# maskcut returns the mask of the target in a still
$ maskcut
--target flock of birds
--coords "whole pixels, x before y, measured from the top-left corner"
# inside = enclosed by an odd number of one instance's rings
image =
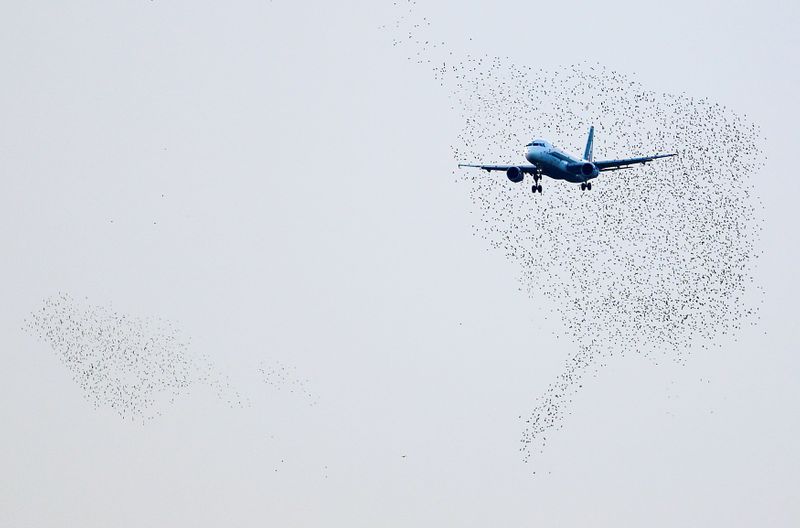
[[[760,131],[745,118],[711,100],[649,90],[628,76],[596,64],[582,63],[551,72],[522,66],[507,59],[458,55],[431,36],[431,22],[417,14],[415,1],[395,2],[398,12],[396,23],[385,27],[412,60],[430,67],[434,79],[447,90],[464,123],[452,147],[454,162],[522,163],[521,147],[536,134],[579,152],[590,124],[596,126],[595,158],[650,154],[655,146],[680,155],[641,168],[602,175],[591,192],[580,192],[577,186],[546,179],[544,195],[536,195],[498,175],[464,170],[453,173],[474,204],[474,233],[518,266],[521,286],[534,300],[557,310],[558,329],[573,340],[576,350],[522,421],[521,450],[525,462],[544,449],[549,433],[562,427],[585,376],[595,374],[612,356],[633,353],[682,363],[691,350],[712,345],[756,318],[752,269],[756,260],[761,207],[750,183],[763,164]],[[135,317],[61,293],[48,299],[26,320],[24,329],[52,347],[94,407],[109,406],[124,418],[148,420],[160,414],[162,406],[198,384],[211,385],[230,405],[243,405],[241,397],[208,361],[190,354],[191,342],[174,323],[159,318]],[[312,406],[319,400],[295,369],[279,362],[259,366],[266,385],[298,393]]]
[[[287,391],[292,394],[296,394],[303,398],[309,406],[316,406],[319,402],[319,398],[317,394],[312,392],[309,379],[301,376],[298,371],[297,367],[285,363],[281,361],[273,361],[271,362],[262,362],[258,369],[262,376],[264,382],[273,389],[277,391]]]
[[[174,323],[159,317],[140,317],[119,312],[110,307],[90,304],[86,298],[80,300],[66,293],[60,293],[45,300],[25,321],[23,330],[50,345],[70,372],[86,398],[95,408],[109,407],[125,419],[145,422],[159,416],[166,405],[174,403],[177,397],[187,394],[196,384],[209,386],[229,406],[240,407],[247,405],[239,391],[233,388],[227,377],[222,376],[207,357],[195,355],[191,351],[191,342]]]
[[[649,90],[628,75],[588,62],[550,71],[524,66],[507,59],[455,54],[433,36],[430,21],[419,15],[414,1],[396,2],[396,23],[384,27],[409,60],[430,68],[434,79],[445,89],[464,123],[452,148],[454,163],[525,163],[521,147],[534,137],[543,137],[576,154],[581,153],[590,124],[596,126],[595,159],[605,159],[674,151],[680,155],[635,169],[602,174],[590,192],[581,192],[577,186],[544,178],[544,194],[534,195],[528,186],[512,184],[503,174],[466,169],[453,172],[475,205],[474,233],[518,266],[521,285],[531,298],[557,312],[554,326],[571,338],[577,350],[522,421],[521,450],[524,461],[543,451],[550,433],[562,427],[586,374],[595,374],[612,356],[632,353],[682,363],[691,350],[713,346],[757,319],[758,288],[753,279],[763,207],[750,185],[763,165],[762,139],[758,128],[742,116],[711,100]]]
[[[140,317],[119,312],[110,307],[91,304],[86,298],[79,300],[65,292],[43,300],[24,322],[23,330],[49,345],[68,369],[87,400],[96,408],[108,407],[125,419],[145,422],[161,415],[165,406],[174,403],[177,397],[188,394],[193,386],[204,385],[229,406],[235,408],[250,407],[251,401],[223,375],[207,356],[193,353],[191,342],[176,324],[159,317]],[[309,380],[300,375],[297,368],[278,361],[260,363],[258,370],[264,382],[274,390],[295,393],[312,407],[319,403],[319,396],[310,390]]]

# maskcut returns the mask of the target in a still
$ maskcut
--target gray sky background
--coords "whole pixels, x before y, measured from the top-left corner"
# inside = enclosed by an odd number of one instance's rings
[[[518,288],[517,268],[472,235],[469,197],[454,179],[450,146],[461,124],[429,72],[408,62],[378,26],[392,21],[391,2],[6,2],[0,9],[0,116],[2,282],[0,398],[0,526],[506,526],[754,526],[795,526],[800,520],[800,457],[794,445],[800,433],[796,316],[798,242],[795,169],[798,138],[798,8],[790,2],[675,2],[668,6],[635,2],[437,2],[420,8],[455,52],[511,57],[516,63],[548,68],[590,59],[632,75],[652,90],[709,97],[754,120],[765,134],[766,167],[755,181],[764,204],[763,251],[755,279],[765,290],[760,323],[714,351],[693,355],[686,366],[658,365],[635,356],[617,360],[589,381],[535,469],[520,462],[518,415],[526,414],[574,348],[539,316],[554,307],[535,306]],[[19,329],[30,311],[59,290],[131,313],[173,319],[253,403],[233,410],[201,386],[146,425],[124,422],[111,409],[93,409],[51,349]],[[264,360],[293,364],[320,397],[317,407],[263,384],[256,369]]]

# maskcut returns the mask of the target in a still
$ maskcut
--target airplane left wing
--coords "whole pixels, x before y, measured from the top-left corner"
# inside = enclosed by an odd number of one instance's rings
[[[676,156],[676,152],[671,154],[656,155],[644,157],[623,159],[598,161],[593,162],[600,172],[604,171],[619,170],[633,167],[630,166],[637,164],[645,164],[657,159]]]

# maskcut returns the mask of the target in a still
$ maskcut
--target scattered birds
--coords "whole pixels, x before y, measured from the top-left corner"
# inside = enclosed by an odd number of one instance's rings
[[[310,406],[316,406],[319,402],[319,398],[317,394],[311,391],[309,379],[299,375],[297,368],[279,361],[268,362],[263,361],[258,369],[262,376],[264,382],[275,390],[280,391],[287,391],[292,394],[296,394],[303,399]]]
[[[691,351],[716,346],[722,338],[735,337],[745,324],[757,323],[760,288],[754,283],[753,268],[760,252],[758,243],[763,221],[763,207],[753,186],[765,160],[760,129],[746,118],[712,99],[650,90],[629,75],[587,61],[551,71],[501,58],[457,53],[435,38],[429,20],[419,15],[414,1],[397,2],[397,20],[383,28],[393,35],[392,44],[406,52],[407,59],[430,68],[434,80],[448,93],[452,109],[460,114],[462,127],[452,146],[454,163],[526,163],[521,148],[533,138],[545,138],[576,155],[581,153],[589,126],[596,126],[595,159],[606,159],[676,151],[679,156],[632,169],[601,174],[589,192],[580,192],[579,186],[544,178],[544,194],[534,195],[526,185],[510,183],[503,174],[464,169],[454,171],[455,183],[471,197],[475,219],[472,230],[488,247],[518,265],[520,286],[536,303],[551,309],[555,334],[569,337],[577,349],[527,414],[522,415],[520,449],[524,462],[543,452],[551,432],[561,429],[587,374],[596,375],[610,358],[636,352],[657,363],[665,359],[682,365]]]
[[[243,406],[242,397],[205,357],[197,357],[190,353],[191,341],[175,323],[159,317],[141,317],[118,312],[111,307],[90,304],[86,298],[79,300],[66,293],[59,293],[43,300],[40,306],[24,322],[23,330],[48,344],[67,368],[87,399],[95,408],[110,407],[124,419],[146,422],[160,415],[165,405],[174,403],[177,397],[188,393],[194,385],[203,384],[212,388],[218,396],[232,406]]]

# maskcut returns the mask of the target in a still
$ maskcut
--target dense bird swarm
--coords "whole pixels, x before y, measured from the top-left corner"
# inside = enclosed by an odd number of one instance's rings
[[[25,322],[25,330],[50,345],[63,363],[71,372],[74,380],[95,408],[106,406],[114,410],[124,419],[147,421],[160,414],[164,405],[175,401],[177,396],[188,393],[192,386],[199,383],[206,384],[231,405],[242,406],[241,397],[205,358],[195,358],[190,352],[190,341],[174,323],[155,317],[138,317],[118,312],[109,307],[93,305],[84,300],[80,301],[64,292],[44,300],[40,308],[33,312]]]
[[[512,184],[503,173],[464,169],[457,172],[456,180],[471,197],[477,219],[473,229],[487,244],[518,265],[522,287],[533,299],[554,310],[557,332],[570,336],[578,351],[565,362],[563,371],[540,396],[534,409],[522,419],[521,451],[525,462],[545,447],[549,432],[560,429],[586,374],[593,374],[612,356],[635,352],[657,361],[662,358],[682,363],[690,350],[714,345],[724,336],[735,337],[743,324],[754,322],[753,279],[762,207],[751,186],[764,160],[758,128],[742,116],[712,100],[652,91],[627,75],[588,62],[549,72],[498,58],[459,56],[431,37],[430,21],[417,15],[413,2],[399,2],[397,22],[387,28],[410,60],[431,67],[434,79],[446,89],[464,124],[453,146],[454,163],[527,164],[522,147],[536,137],[546,138],[577,157],[581,156],[590,124],[596,127],[594,159],[609,159],[672,152],[679,155],[629,170],[602,173],[586,193],[578,185],[544,178],[544,194],[531,193],[531,183]]]

